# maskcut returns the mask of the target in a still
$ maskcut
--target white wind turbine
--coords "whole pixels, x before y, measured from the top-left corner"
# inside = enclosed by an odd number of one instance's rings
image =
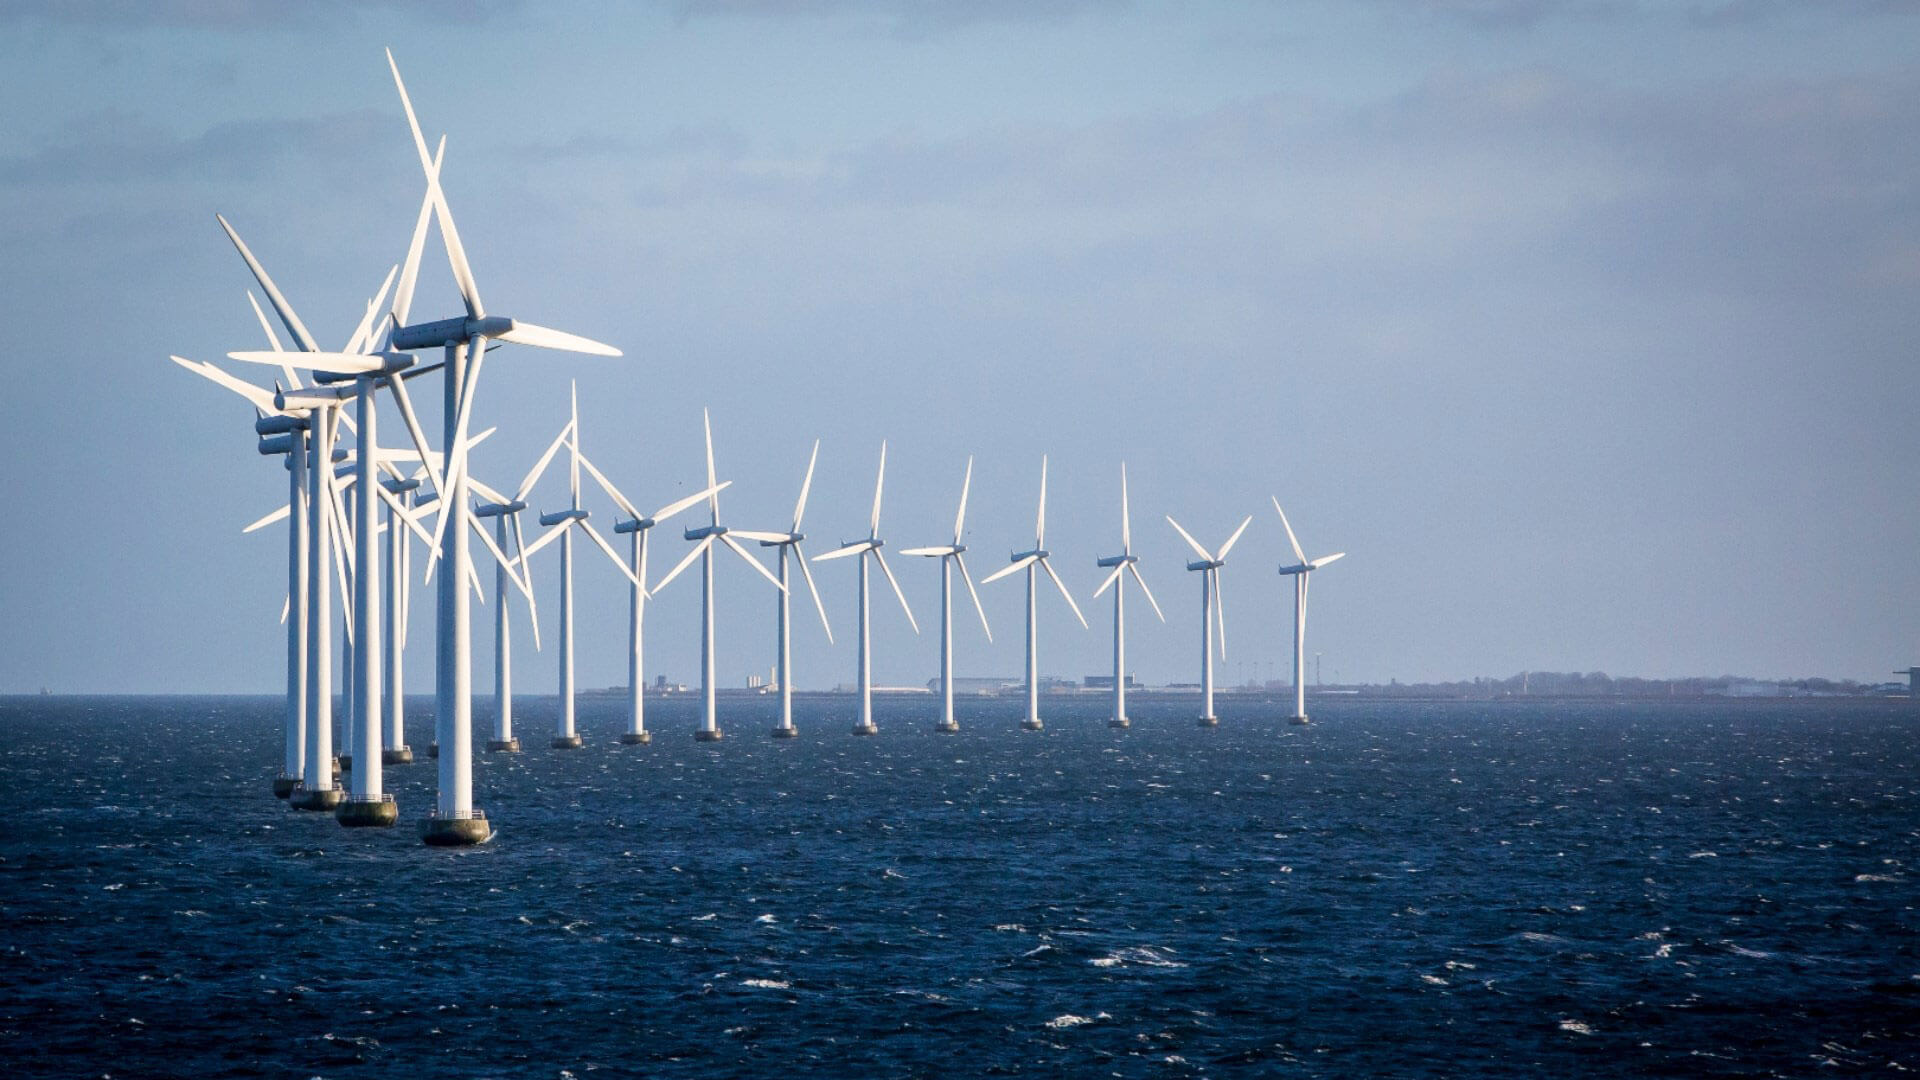
[[[1122,575],[1131,574],[1158,617],[1164,622],[1164,617],[1137,568],[1138,558],[1131,553],[1130,530],[1130,516],[1126,468],[1124,462],[1121,467],[1122,489],[1122,549],[1119,555],[1098,559],[1099,568],[1111,568],[1112,572],[1094,593],[1096,599],[1110,587],[1114,588],[1114,680],[1113,713],[1108,726],[1118,729],[1130,728],[1130,720],[1126,712],[1125,625],[1125,583]]]
[[[944,546],[903,549],[901,554],[940,558],[941,578],[941,715],[934,730],[940,733],[955,733],[959,730],[954,714],[954,700],[951,631],[951,564],[956,564],[972,598],[988,640],[992,641],[990,628],[973,582],[962,558],[966,547],[962,542],[965,514],[970,487],[972,460],[971,455],[967,463],[951,544]]]
[[[429,152],[391,52],[387,54],[427,183],[435,217],[465,309],[465,315],[409,326],[403,313],[395,311],[388,346],[394,350],[444,348],[444,407],[447,459],[441,485],[433,558],[445,558],[450,565],[439,584],[436,689],[436,730],[441,749],[436,812],[420,826],[424,841],[437,845],[484,843],[493,833],[484,814],[473,807],[471,765],[471,667],[469,606],[465,583],[470,570],[467,531],[470,522],[466,476],[467,430],[488,339],[614,357],[620,351],[595,341],[486,312],[438,178],[438,165]]]
[[[1026,572],[1026,714],[1021,726],[1024,730],[1037,731],[1044,727],[1038,712],[1036,569],[1043,570],[1057,587],[1084,629],[1088,624],[1062,581],[1051,567],[1044,541],[1045,527],[1047,460],[1043,454],[1039,503],[1036,521],[1036,535],[1033,550],[1012,554],[1010,565],[988,576],[981,584],[989,583],[1024,568]]]
[[[1251,516],[1247,517],[1216,553],[1210,553],[1169,515],[1168,521],[1201,558],[1186,565],[1188,570],[1202,572],[1202,588],[1201,592],[1203,621],[1201,678],[1202,710],[1197,722],[1204,727],[1218,726],[1213,707],[1214,690],[1213,669],[1216,624],[1218,629],[1218,649],[1223,659],[1225,651],[1224,611],[1219,595],[1219,569],[1224,565],[1228,553],[1251,522]]]
[[[1279,574],[1294,577],[1295,595],[1295,612],[1293,642],[1294,712],[1290,720],[1293,724],[1307,724],[1308,718],[1304,705],[1304,643],[1309,573],[1343,557],[1345,553],[1340,552],[1311,560],[1307,559],[1276,497],[1271,497],[1275,509],[1281,519],[1297,561],[1294,565],[1280,567]]]
[[[814,557],[812,561],[824,561],[852,555],[858,555],[858,675],[859,717],[853,732],[857,735],[875,735],[879,732],[873,721],[871,695],[872,688],[869,619],[869,570],[867,559],[870,554],[877,561],[892,587],[916,634],[919,630],[901,588],[885,561],[881,549],[885,543],[878,535],[878,525],[881,509],[887,445],[883,442],[868,535],[865,539],[844,543],[842,547]]]
[[[644,589],[644,585],[604,538],[588,523],[589,512],[580,506],[580,473],[586,460],[579,448],[579,427],[576,392],[573,398],[566,442],[570,459],[570,500],[568,509],[540,516],[539,523],[549,530],[520,553],[522,563],[556,538],[560,539],[561,578],[558,676],[560,704],[556,733],[550,744],[554,749],[578,749],[584,744],[576,729],[575,703],[573,549],[574,531],[581,531],[598,546],[634,587]],[[600,476],[597,469],[592,474],[599,480]]]
[[[616,523],[614,533],[629,536],[631,567],[629,586],[630,608],[628,665],[629,725],[619,741],[626,745],[642,745],[652,740],[644,725],[644,706],[643,649],[646,602],[665,585],[665,580],[650,589],[643,587],[647,571],[649,535],[652,528],[728,487],[730,482],[719,483],[670,503],[649,515],[643,515],[583,456],[581,463],[629,517]]]
[[[798,733],[792,721],[792,685],[790,635],[790,595],[789,554],[797,563],[812,595],[829,642],[833,640],[825,609],[807,565],[807,559],[799,546],[805,537],[800,530],[819,447],[816,440],[795,509],[791,527],[785,536],[776,540],[761,539],[760,545],[778,548],[778,579],[784,587],[778,599],[777,636],[777,679],[780,698],[778,722],[772,733],[774,737],[794,738]]]
[[[703,424],[705,432],[708,489],[706,495],[710,511],[710,525],[686,530],[683,538],[696,542],[695,547],[654,587],[654,591],[664,588],[698,557],[703,561],[702,628],[702,653],[701,658],[703,713],[701,727],[694,733],[699,741],[718,741],[724,736],[717,724],[715,691],[714,578],[713,548],[717,541],[726,546],[777,588],[784,590],[785,586],[741,545],[735,537],[759,540],[783,540],[780,534],[729,529],[718,522],[717,496],[720,485],[716,481],[709,414],[703,408]]]

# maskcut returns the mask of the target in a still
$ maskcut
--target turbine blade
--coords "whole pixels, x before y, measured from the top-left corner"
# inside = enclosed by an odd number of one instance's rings
[[[730,486],[731,481],[720,483],[671,503],[655,512],[652,518],[656,523],[663,521],[687,509],[701,501],[714,497],[720,491]]]
[[[1344,557],[1345,552],[1339,552],[1313,560],[1309,565],[1312,569],[1317,569]]]
[[[1308,562],[1287,518],[1276,497],[1269,496],[1277,513],[1281,519],[1290,543],[1300,564],[1304,564]]]
[[[709,410],[703,407],[703,424],[706,454],[708,498],[712,519],[710,524],[717,525],[717,493],[718,485],[716,479]]]
[[[713,536],[708,536],[693,547],[679,563],[653,587],[652,594],[656,596],[689,565],[710,547],[713,541]]]
[[[875,491],[870,520],[870,537],[877,537],[877,531],[881,510],[886,458],[886,443],[883,439],[880,455]]]
[[[268,350],[240,350],[227,353],[228,358],[245,362],[281,366],[291,357],[297,359],[299,366],[313,370],[344,374],[360,374],[382,370],[387,361],[380,355],[354,352],[329,352],[315,351],[293,354]]]
[[[833,643],[833,636],[824,605],[808,566],[808,561],[796,543],[793,547],[800,570],[811,594],[830,644]]]
[[[251,533],[290,515],[291,510],[290,505],[284,504],[273,511],[246,526],[242,530],[243,534]]]
[[[1160,620],[1164,623],[1165,619],[1163,614],[1146,583],[1137,568],[1137,564],[1128,564],[1128,568],[1151,606]]]
[[[431,561],[438,559],[438,546],[451,508],[446,505],[453,488],[457,486],[465,473],[467,453],[470,447],[466,435],[470,422],[474,390],[485,353],[480,335],[475,335],[469,339],[468,367],[465,382],[458,393],[454,444],[448,451],[445,475],[447,487],[442,493],[443,508],[436,527]]]
[[[980,584],[987,584],[999,579],[1006,577],[1036,561],[1037,557],[1031,555],[1013,561],[1007,566],[981,580]]]
[[[413,513],[382,485],[372,485],[381,498],[392,510],[396,519],[404,523],[408,529],[425,542],[430,540],[430,534],[418,524]]]
[[[963,526],[970,488],[971,471],[974,458],[970,455],[968,459],[963,480],[963,488],[956,515],[952,545],[957,548],[961,544],[963,533]]]
[[[1042,472],[1036,526],[1036,536],[1035,549],[1044,549],[1045,514],[1047,483],[1047,457],[1043,454]]]
[[[719,538],[726,546],[737,554],[757,571],[767,580],[778,589],[783,592],[787,591],[786,586],[782,585],[778,578],[728,534],[719,534]]]
[[[576,520],[575,524],[585,531],[588,536],[607,556],[619,570],[623,576],[637,588],[644,592],[645,588],[626,561],[615,550],[588,522]]]
[[[276,286],[264,268],[255,258],[234,229],[222,215],[216,214],[216,218],[246,263],[292,337],[302,350],[312,352],[319,351],[319,346]]]
[[[639,513],[630,501],[582,454],[578,459],[580,464],[619,507],[632,518],[639,519]]]
[[[1165,516],[1167,520],[1203,561],[1212,561],[1212,556],[1176,521],[1169,516]]]
[[[558,525],[549,528],[537,538],[532,544],[523,547],[520,556],[521,563],[525,563],[534,554],[562,535],[567,527],[567,523],[563,522]]]
[[[791,539],[791,534],[776,533],[735,529],[729,529],[727,535],[773,544],[783,543]]]
[[[993,642],[991,631],[975,586],[965,565],[963,555],[959,553],[955,553],[954,557],[981,621],[989,643]]]
[[[284,415],[275,405],[272,393],[237,378],[210,363],[193,361],[174,355],[170,359],[183,367],[243,397],[258,410],[275,415]]]
[[[537,325],[514,320],[511,329],[495,336],[497,340],[535,347],[610,357],[618,357],[623,355],[619,349],[581,336]]]
[[[285,624],[290,611],[290,595],[283,596],[283,607],[281,612],[279,621],[281,625]]]
[[[874,555],[910,622],[917,636],[919,632],[918,626],[900,586],[884,557],[882,550],[878,548],[873,548]]]
[[[1215,561],[1224,561],[1230,549],[1234,546],[1250,524],[1253,516],[1249,515],[1240,525],[1221,548]]]
[[[942,546],[940,547],[923,547],[904,549],[899,549],[898,553],[904,556],[943,556],[956,553],[953,546]]]
[[[1047,559],[1038,559],[1039,564],[1046,572],[1058,589],[1084,628],[1089,628],[1086,620],[1064,584],[1052,567]]]
[[[567,441],[574,427],[570,423],[563,427],[516,489],[513,501],[520,501],[526,498],[557,452]]]
[[[435,491],[444,490],[441,472],[435,461],[436,455],[430,447],[413,408],[403,379],[396,375],[387,380],[387,384],[401,413],[407,431],[421,457],[421,467]]]
[[[390,269],[377,294],[368,301],[361,321],[357,326],[342,351],[346,353],[359,353],[367,348],[380,307],[392,285],[399,268],[397,264]]]
[[[277,352],[284,350],[279,338],[271,323],[267,318],[252,290],[248,289],[246,294],[258,321],[267,338],[272,349]]]
[[[1213,577],[1212,596],[1216,621],[1218,628],[1218,639],[1219,655],[1221,659],[1226,659],[1226,634],[1224,620],[1224,607],[1223,598],[1221,594],[1218,568],[1208,571]]]
[[[813,448],[801,490],[796,504],[790,533],[798,533],[799,531],[810,489],[819,450],[820,440],[816,439]]]
[[[1130,538],[1130,515],[1126,464],[1123,462],[1121,466],[1122,480],[1122,522],[1123,554],[1131,555]]]
[[[1121,564],[1116,566],[1110,574],[1106,577],[1093,595],[1093,598],[1097,599],[1120,578],[1128,564]]]
[[[867,541],[858,541],[819,555],[813,556],[811,561],[828,561],[859,553],[871,549],[871,544]]]
[[[430,178],[402,266],[399,283],[395,291],[390,311],[393,328],[405,325],[409,317],[427,230],[432,215],[440,165],[444,155],[445,139],[443,135],[433,161],[427,167]]]

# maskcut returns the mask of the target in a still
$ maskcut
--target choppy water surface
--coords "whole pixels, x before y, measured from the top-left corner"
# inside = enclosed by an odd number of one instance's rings
[[[879,739],[850,737],[846,704],[805,705],[799,741],[769,740],[770,702],[732,702],[728,742],[696,745],[689,705],[652,708],[653,746],[618,747],[619,704],[591,701],[581,712],[586,751],[543,749],[551,703],[524,707],[525,755],[481,759],[475,785],[501,836],[478,850],[427,850],[412,827],[431,800],[432,764],[388,769],[403,827],[351,832],[271,798],[280,706],[271,699],[0,699],[0,917],[0,1066],[8,1076],[215,1076],[912,1075],[1848,1075],[1920,1068],[1918,712],[1900,703],[1683,706],[1323,705],[1312,728],[1285,727],[1283,706],[1223,701],[1218,731],[1193,727],[1191,703],[1139,701],[1132,732],[1109,732],[1100,701],[1049,702],[1044,734],[1019,732],[1016,702],[975,703],[956,738],[931,734],[927,700],[883,702]],[[411,741],[423,752],[430,724],[419,701]]]

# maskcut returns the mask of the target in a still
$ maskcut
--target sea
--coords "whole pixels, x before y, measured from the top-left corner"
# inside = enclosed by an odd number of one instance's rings
[[[421,763],[385,770],[403,819],[393,830],[349,830],[273,798],[282,708],[273,697],[9,697],[0,711],[0,1075],[7,1077],[1249,1077],[1894,1076],[1920,1069],[1920,712],[1909,701],[1324,703],[1298,728],[1284,700],[1223,695],[1217,729],[1198,728],[1192,697],[1136,697],[1131,730],[1109,730],[1104,698],[1044,698],[1045,731],[1021,732],[1017,699],[962,700],[958,735],[935,735],[931,698],[882,698],[877,738],[851,736],[852,699],[808,698],[796,705],[800,739],[772,740],[772,699],[722,699],[723,743],[696,743],[694,701],[650,703],[651,746],[621,747],[618,699],[582,700],[582,751],[547,750],[554,700],[528,699],[516,711],[525,754],[479,756],[474,786],[498,838],[476,849],[427,849],[414,825],[433,803],[430,700],[413,701],[409,737]]]

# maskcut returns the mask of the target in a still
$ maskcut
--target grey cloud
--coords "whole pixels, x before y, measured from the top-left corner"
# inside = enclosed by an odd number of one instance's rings
[[[1645,0],[1373,0],[1380,5],[1490,27],[1528,27],[1554,20],[1621,20],[1666,21],[1676,18],[1696,25],[1711,26],[1753,22],[1788,14],[1806,15],[1811,10],[1831,19],[1882,16],[1909,16],[1920,14],[1920,3],[1915,0],[1828,0],[1817,7],[1792,0],[1674,0],[1649,3]]]
[[[249,30],[320,24],[339,14],[390,12],[417,15],[423,22],[479,24],[521,6],[521,0],[328,0],[306,4],[292,0],[11,0],[0,6],[0,23],[34,20],[56,23],[137,28],[175,26],[211,29]]]
[[[879,0],[681,0],[674,11],[680,23],[709,18],[783,18],[868,17],[881,21],[896,37],[921,38],[978,25],[998,23],[1060,23],[1084,16],[1109,16],[1132,10],[1132,0]]]

